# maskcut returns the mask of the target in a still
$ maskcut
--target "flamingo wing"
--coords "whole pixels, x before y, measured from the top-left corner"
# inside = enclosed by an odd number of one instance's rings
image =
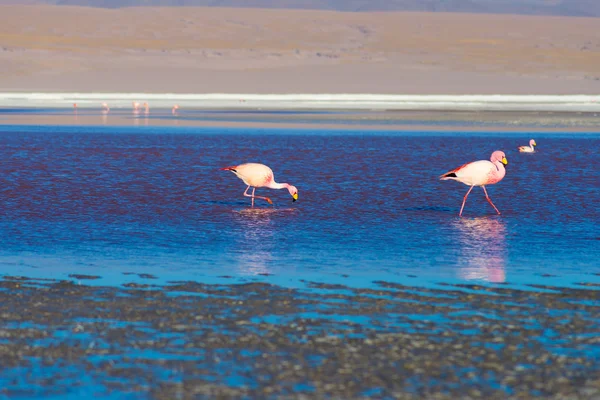
[[[267,165],[256,163],[248,163],[235,166],[222,168],[222,170],[228,170],[233,172],[249,186],[258,187],[266,186],[275,178],[272,171]]]
[[[470,186],[476,185],[477,186],[487,184],[490,174],[497,168],[492,162],[485,160],[481,160],[465,164],[441,176],[440,179],[444,180],[453,179]]]

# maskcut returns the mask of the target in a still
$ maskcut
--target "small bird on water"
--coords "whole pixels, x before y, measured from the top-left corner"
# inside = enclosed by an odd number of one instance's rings
[[[531,153],[535,152],[534,146],[538,146],[537,145],[534,139],[531,139],[529,142],[529,146],[519,146],[518,148],[519,152],[522,152]]]
[[[248,186],[244,192],[244,196],[252,198],[252,208],[254,205],[254,198],[266,200],[270,204],[274,204],[269,197],[255,196],[255,189],[259,187],[265,187],[273,189],[280,189],[287,188],[294,202],[298,199],[298,191],[296,187],[287,183],[279,183],[275,182],[273,171],[266,165],[258,163],[247,163],[236,166],[232,166],[219,169],[222,170],[227,170],[232,172],[242,180]],[[247,194],[251,186],[252,188],[252,194]]]
[[[503,151],[494,151],[491,156],[490,161],[484,160],[480,160],[465,164],[440,176],[440,180],[455,180],[471,187],[464,197],[462,205],[459,214],[461,217],[468,196],[474,186],[481,186],[485,194],[487,200],[499,215],[500,212],[491,200],[484,185],[491,185],[499,182],[504,178],[506,171],[505,166],[508,162]]]

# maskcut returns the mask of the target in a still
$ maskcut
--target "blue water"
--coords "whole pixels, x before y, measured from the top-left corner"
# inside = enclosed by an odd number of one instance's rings
[[[579,297],[565,292],[553,303],[542,301],[524,291],[500,292],[509,287],[555,293],[557,285],[595,290],[600,282],[600,210],[600,183],[596,158],[600,151],[600,133],[421,132],[207,128],[0,126],[0,275],[79,280],[78,275],[99,276],[95,281],[81,278],[84,285],[160,284],[170,298],[188,298],[191,308],[210,297],[242,300],[213,310],[199,308],[198,315],[214,313],[214,319],[176,321],[195,327],[194,332],[156,327],[156,319],[130,321],[101,309],[82,319],[79,303],[48,326],[26,320],[29,312],[33,320],[37,309],[26,309],[23,320],[1,325],[6,332],[21,328],[53,333],[38,339],[1,339],[0,346],[17,341],[33,348],[52,348],[59,345],[89,349],[89,356],[59,361],[33,357],[1,370],[0,389],[28,398],[141,397],[125,388],[141,385],[146,389],[195,377],[229,387],[254,387],[262,384],[254,372],[261,352],[252,349],[191,347],[184,345],[202,330],[241,335],[252,333],[262,324],[287,327],[301,319],[321,322],[308,325],[307,335],[325,334],[361,338],[370,332],[428,334],[433,342],[452,339],[441,332],[472,337],[473,345],[499,352],[503,346],[492,339],[513,334],[510,328],[486,337],[482,332],[497,324],[527,326],[535,332],[520,339],[520,346],[540,346],[555,355],[579,357],[592,365],[586,374],[597,373],[600,350],[595,342],[580,342],[598,331],[597,296]],[[505,179],[487,190],[502,214],[498,217],[477,187],[469,196],[463,218],[457,216],[467,185],[437,180],[441,174],[468,161],[487,158],[496,149],[504,150],[510,163]],[[278,181],[298,186],[300,200],[294,203],[286,190],[257,189],[257,194],[273,198],[274,206],[259,201],[254,209],[243,195],[245,184],[231,173],[218,168],[250,161],[262,162],[272,167]],[[234,291],[230,284],[256,281],[274,282],[267,293],[273,304],[284,301],[299,302],[291,313],[257,308],[244,325],[227,325],[259,295],[251,290]],[[461,377],[460,387],[479,386],[515,393],[490,371],[474,378]],[[100,287],[94,295],[117,312],[127,292]],[[206,290],[169,289],[175,280],[217,284]],[[405,390],[435,387],[428,377],[406,376]],[[580,321],[580,331],[564,336],[556,320]],[[519,154],[515,149],[533,137],[538,141],[538,154]],[[293,387],[294,392],[313,393],[315,384],[309,378]],[[478,359],[465,366],[451,366],[456,373],[478,372]],[[380,309],[363,303],[365,298],[386,298],[388,306]],[[319,365],[327,356],[316,354],[308,356],[306,369]],[[139,344],[168,337],[169,343],[140,350]],[[125,329],[132,335],[119,341],[108,329]],[[122,371],[111,376],[101,366],[111,362]],[[387,388],[365,388],[364,395],[377,397]],[[158,311],[169,303],[155,302]],[[94,354],[99,349],[110,349],[110,353]],[[459,290],[476,296],[458,296]],[[276,349],[285,361],[285,349]],[[457,382],[444,382],[446,390]]]
[[[123,272],[152,273],[162,280],[192,279],[213,282],[224,276],[245,280],[262,280],[289,286],[301,286],[303,281],[337,282],[366,288],[379,279],[427,286],[447,282],[572,285],[582,282],[600,282],[600,227],[600,184],[597,160],[600,149],[600,134],[479,132],[421,132],[203,128],[2,126],[0,130],[1,209],[0,222],[0,267],[3,274],[63,278],[73,273],[100,275],[99,285],[135,281],[135,276]],[[457,216],[467,185],[437,180],[439,175],[470,160],[487,159],[497,148],[506,152],[509,163],[505,179],[487,190],[502,214],[497,217],[477,187],[470,195],[462,219]],[[259,201],[254,209],[242,194],[246,186],[234,175],[218,168],[250,161],[266,163],[274,170],[276,180],[298,186],[300,200],[294,204],[286,190],[257,189],[257,194],[272,197],[274,206]],[[538,141],[538,154],[520,154],[515,149],[533,137]]]

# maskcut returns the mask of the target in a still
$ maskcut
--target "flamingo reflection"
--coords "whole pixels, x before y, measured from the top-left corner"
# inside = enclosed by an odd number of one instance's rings
[[[240,225],[242,230],[239,242],[239,247],[236,253],[238,260],[238,268],[242,274],[252,275],[265,274],[271,273],[270,267],[273,263],[273,251],[275,247],[274,229],[272,218],[273,209],[245,209],[235,213],[235,218]]]
[[[505,282],[506,242],[505,243],[506,228],[505,224],[501,219],[486,217],[480,217],[482,218],[462,219],[455,220],[454,226],[459,232],[459,236],[461,253],[459,257],[460,266],[460,274],[462,278],[470,280],[483,280],[496,283]]]

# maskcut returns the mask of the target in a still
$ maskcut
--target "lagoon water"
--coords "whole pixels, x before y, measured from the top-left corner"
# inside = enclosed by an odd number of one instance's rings
[[[516,284],[538,283],[543,279],[567,284],[598,279],[600,246],[600,183],[596,159],[600,149],[600,134],[534,134],[539,146],[536,154],[520,154],[515,149],[534,135],[497,132],[463,133],[376,132],[267,129],[75,127],[4,127],[0,128],[0,168],[3,172],[0,257],[4,273],[45,277],[66,277],[72,273],[100,275],[108,282],[129,271],[154,274],[163,279],[212,279],[224,275],[242,279],[265,279],[292,285],[303,279],[365,285],[380,279],[425,284],[452,281],[469,281]],[[468,161],[488,158],[495,149],[505,150],[510,164],[504,181],[489,187],[490,196],[503,214],[497,217],[477,187],[468,198],[463,219],[457,216],[467,185],[436,179],[439,175]],[[217,168],[251,161],[271,165],[278,182],[289,182],[299,188],[300,201],[293,203],[286,190],[258,189],[257,193],[273,198],[274,207],[258,200],[254,210],[242,195],[246,187],[235,175]]]
[[[114,127],[0,126],[0,273],[2,370],[0,396],[142,398],[149,393],[155,398],[266,398],[267,394],[352,398],[371,395],[397,399],[400,392],[426,397],[433,393],[460,394],[477,387],[472,397],[504,398],[514,394],[541,396],[579,390],[593,395],[600,366],[597,340],[600,273],[600,188],[597,159],[600,149],[600,134],[555,133],[362,131],[358,130]],[[506,178],[487,190],[502,214],[497,216],[477,187],[469,197],[462,219],[458,213],[467,185],[438,180],[439,175],[466,162],[487,158],[497,149],[505,151],[509,162]],[[242,180],[218,168],[250,161],[266,163],[274,170],[276,181],[297,185],[300,199],[294,203],[286,190],[257,189],[257,194],[271,197],[274,207],[260,201],[251,209]],[[536,154],[519,154],[516,148],[534,137],[539,145]]]

